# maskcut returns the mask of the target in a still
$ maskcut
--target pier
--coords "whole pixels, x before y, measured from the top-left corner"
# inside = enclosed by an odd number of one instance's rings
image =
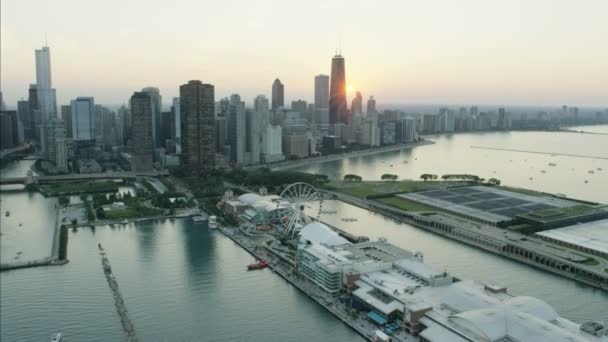
[[[112,272],[111,265],[101,244],[98,244],[98,248],[100,253],[103,271],[113,296],[116,309],[120,319],[123,329],[126,335],[126,342],[134,342],[138,341],[134,327],[128,315],[128,312],[117,282]]]
[[[533,154],[537,154],[557,156],[563,156],[579,158],[596,159],[608,160],[608,157],[585,155],[568,154],[537,151],[523,150],[509,149],[501,148],[497,148],[478,146],[471,146],[471,148],[476,149],[480,149],[498,151],[509,152],[513,152]]]

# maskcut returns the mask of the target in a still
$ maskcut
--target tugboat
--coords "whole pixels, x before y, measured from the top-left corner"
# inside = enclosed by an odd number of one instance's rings
[[[268,263],[263,260],[258,261],[260,262],[250,264],[247,266],[247,270],[257,270],[262,269],[268,267]]]
[[[52,336],[51,342],[61,342],[63,341],[62,337],[62,333],[60,332],[56,333]]]

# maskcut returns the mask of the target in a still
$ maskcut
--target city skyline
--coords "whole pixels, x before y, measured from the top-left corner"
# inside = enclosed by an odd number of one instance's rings
[[[239,92],[248,105],[257,94],[269,95],[272,79],[279,78],[285,85],[285,101],[314,98],[313,80],[316,74],[330,74],[329,59],[341,44],[342,53],[348,60],[347,83],[366,98],[373,94],[381,103],[410,104],[466,103],[514,105],[545,105],[558,106],[565,103],[581,106],[606,106],[607,100],[608,68],[605,61],[608,51],[602,42],[608,32],[608,26],[601,16],[608,4],[596,0],[592,6],[544,1],[527,2],[524,14],[515,3],[487,3],[473,0],[467,2],[434,4],[390,3],[380,6],[369,3],[356,3],[340,16],[333,15],[347,3],[307,4],[298,8],[303,16],[314,16],[316,25],[296,30],[287,19],[277,14],[286,5],[269,1],[261,5],[244,3],[215,4],[212,10],[198,11],[199,4],[185,1],[179,6],[158,8],[140,19],[129,14],[142,4],[136,2],[125,4],[93,4],[91,10],[98,16],[112,17],[121,29],[91,27],[87,22],[65,20],[68,4],[36,3],[42,14],[30,13],[31,1],[2,3],[2,90],[7,106],[16,107],[18,99],[26,97],[28,84],[36,82],[30,50],[43,46],[46,34],[52,51],[53,85],[57,90],[58,105],[80,96],[94,96],[99,103],[117,104],[126,103],[133,90],[149,86],[158,87],[166,99],[177,96],[180,84],[189,79],[204,79],[216,86],[217,99]],[[205,25],[197,27],[185,20],[174,22],[170,18],[186,5],[193,7],[185,16],[203,13]],[[163,21],[162,30],[141,39],[136,33],[147,21]],[[224,11],[234,16],[234,28],[227,28],[217,20]],[[264,21],[274,19],[277,25],[267,26]],[[356,21],[367,25],[352,25]]]

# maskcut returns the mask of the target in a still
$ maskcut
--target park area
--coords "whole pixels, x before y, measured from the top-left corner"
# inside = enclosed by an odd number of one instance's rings
[[[328,190],[332,190],[345,193],[351,195],[362,198],[368,198],[368,196],[378,196],[427,190],[435,188],[440,188],[458,185],[469,184],[465,182],[430,181],[404,180],[400,181],[363,181],[359,182],[339,181],[333,181],[325,186]]]

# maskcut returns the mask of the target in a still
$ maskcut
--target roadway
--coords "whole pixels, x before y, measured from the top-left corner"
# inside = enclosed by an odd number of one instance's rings
[[[163,170],[159,171],[144,171],[112,172],[102,173],[80,174],[33,176],[34,181],[40,183],[67,181],[92,180],[107,179],[123,179],[141,177],[139,176],[152,177],[165,176],[169,174],[167,170]],[[26,177],[2,177],[0,180],[0,185],[9,184],[25,184],[26,180]]]

